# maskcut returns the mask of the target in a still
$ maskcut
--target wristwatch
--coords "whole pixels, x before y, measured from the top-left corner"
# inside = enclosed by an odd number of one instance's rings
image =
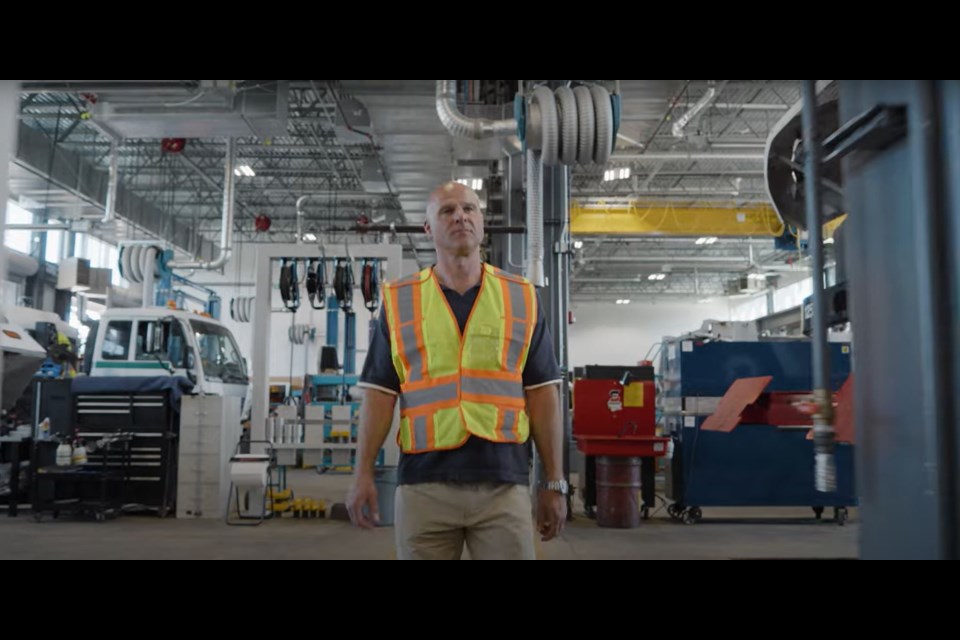
[[[557,480],[553,480],[540,483],[542,488],[550,491],[554,491],[566,496],[569,491],[569,485],[565,479],[561,479]]]

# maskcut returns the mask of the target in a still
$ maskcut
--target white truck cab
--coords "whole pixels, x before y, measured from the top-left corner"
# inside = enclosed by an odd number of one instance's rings
[[[112,308],[104,311],[98,323],[95,339],[89,339],[86,354],[88,371],[90,376],[151,376],[164,375],[185,377],[195,383],[195,392],[223,396],[245,397],[248,385],[248,377],[246,364],[229,329],[212,317],[202,314],[160,307],[142,308]]]

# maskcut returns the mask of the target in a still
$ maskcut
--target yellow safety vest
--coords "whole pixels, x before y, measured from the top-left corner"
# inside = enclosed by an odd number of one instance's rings
[[[480,290],[461,337],[457,321],[431,268],[384,286],[384,308],[390,333],[392,358],[401,385],[398,444],[406,454],[460,447],[471,434],[495,442],[524,443],[529,435],[522,376],[537,315],[534,285],[521,278],[484,263]]]

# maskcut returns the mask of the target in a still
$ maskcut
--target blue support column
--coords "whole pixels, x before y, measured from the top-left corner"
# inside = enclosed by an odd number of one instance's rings
[[[345,315],[344,366],[344,374],[354,374],[356,371],[356,314],[348,311]]]
[[[339,308],[337,300],[335,296],[330,296],[327,301],[327,320],[326,345],[338,349],[339,336],[338,335],[338,318]]]

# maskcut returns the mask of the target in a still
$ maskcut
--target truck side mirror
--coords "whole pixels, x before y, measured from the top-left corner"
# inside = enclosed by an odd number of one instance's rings
[[[189,380],[196,386],[198,380],[195,369],[196,361],[196,354],[193,347],[187,347],[186,356],[186,373]]]
[[[143,347],[144,354],[157,355],[162,354],[166,351],[164,341],[164,332],[161,325],[156,322],[149,322],[146,327],[145,343]]]

